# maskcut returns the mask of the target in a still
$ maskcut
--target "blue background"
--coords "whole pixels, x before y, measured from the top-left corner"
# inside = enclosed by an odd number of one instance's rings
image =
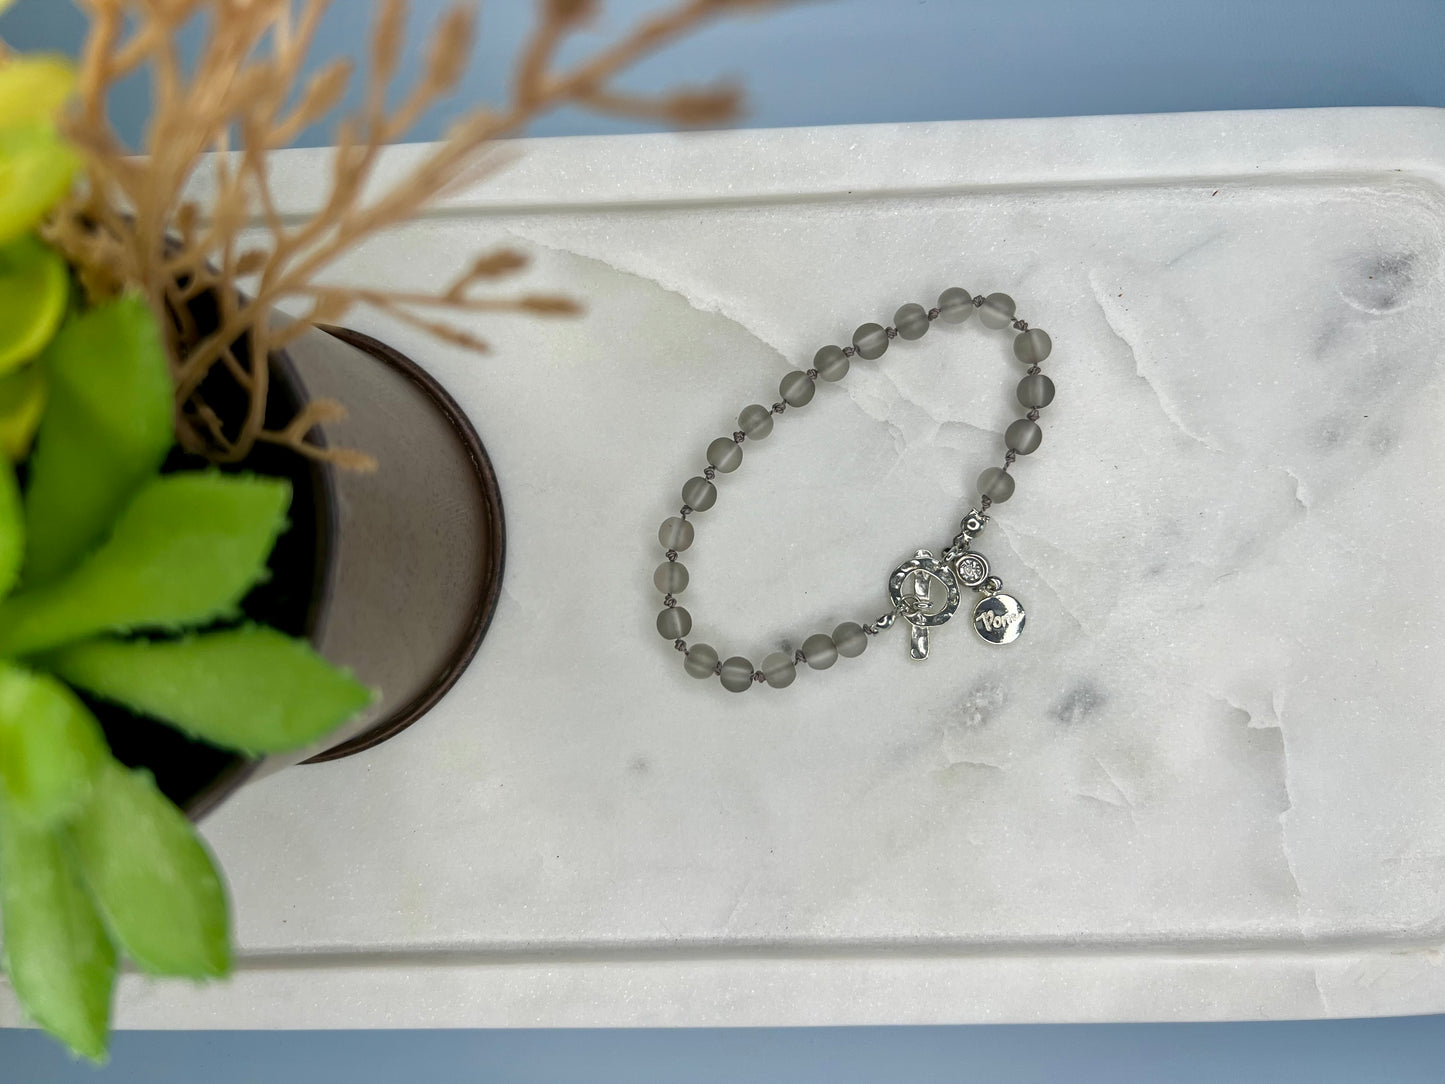
[[[1445,0],[993,0],[841,0],[797,5],[765,18],[749,17],[710,28],[630,72],[626,85],[644,91],[728,75],[745,81],[751,97],[748,125],[768,126],[1303,106],[1445,105]],[[547,1031],[117,1034],[111,1066],[100,1073],[73,1064],[40,1034],[0,1031],[0,1081],[277,1082],[325,1080],[370,1081],[830,1081],[1192,1081],[1445,1082],[1445,1016],[1365,1021],[1203,1025],[1133,1025],[681,1031]],[[495,0],[484,9],[483,38],[458,103],[498,97],[505,86],[506,66],[532,19],[525,0]],[[82,16],[60,0],[22,0],[0,23],[0,35],[19,48],[75,50],[83,30]],[[360,0],[338,0],[324,25],[321,53],[363,55],[365,32]],[[643,131],[647,126],[568,111],[538,122],[532,135]],[[657,3],[613,0],[604,19],[570,51],[574,55]],[[115,101],[122,130],[133,140],[146,107],[145,87],[127,84]],[[424,30],[443,6],[440,0],[414,0],[412,30]],[[457,106],[428,114],[416,136],[434,138]],[[302,142],[326,143],[328,132],[314,129]]]

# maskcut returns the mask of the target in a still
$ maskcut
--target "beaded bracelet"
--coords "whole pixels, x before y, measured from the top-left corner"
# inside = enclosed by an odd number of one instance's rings
[[[684,654],[685,672],[700,679],[718,675],[724,688],[738,693],[761,681],[780,689],[793,683],[799,662],[819,671],[831,667],[838,658],[862,655],[869,639],[901,619],[910,626],[910,656],[917,660],[927,659],[929,629],[945,624],[959,608],[962,586],[981,594],[973,610],[973,627],[985,642],[1005,645],[1019,638],[1026,614],[1016,597],[1002,592],[1002,580],[991,574],[988,560],[971,546],[989,521],[988,508],[1011,498],[1016,484],[1009,470],[1017,458],[1039,448],[1043,434],[1036,419],[1055,397],[1054,383],[1039,370],[1053,347],[1049,335],[1015,316],[1015,300],[1003,293],[975,296],[958,287],[945,290],[932,310],[911,302],[896,310],[892,327],[867,322],[856,329],[850,347],[825,346],[816,353],[811,369],[789,372],[780,383],[780,400],[771,406],[749,405],[738,416],[738,431],[709,443],[706,469],[683,486],[680,514],[663,521],[658,536],[667,558],[656,570],[653,580],[665,603],[656,621],[658,632]],[[890,574],[886,588],[892,608],[872,622],[843,622],[831,632],[809,636],[798,651],[770,653],[757,670],[747,657],[735,656],[722,661],[713,646],[687,643],[693,620],[675,597],[688,586],[689,573],[677,556],[694,542],[694,528],[689,516],[712,508],[717,499],[716,476],[736,471],[743,458],[742,442],[766,438],[785,409],[805,407],[814,397],[817,379],[838,382],[849,372],[851,358],[878,360],[894,338],[919,340],[935,320],[962,324],[978,309],[980,321],[991,329],[1016,328],[1014,356],[1028,368],[1015,393],[1027,413],[1006,428],[1004,466],[984,469],[977,481],[981,501],[962,518],[958,532],[939,557],[922,548]]]

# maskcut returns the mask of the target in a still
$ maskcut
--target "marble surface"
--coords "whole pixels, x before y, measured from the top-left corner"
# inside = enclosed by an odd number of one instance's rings
[[[517,243],[536,257],[523,285],[584,297],[585,318],[481,320],[494,353],[473,357],[371,316],[354,319],[439,375],[479,426],[504,486],[510,548],[502,608],[473,666],[430,717],[385,746],[338,764],[288,770],[245,789],[204,826],[231,878],[243,961],[232,984],[205,990],[127,978],[117,1020],[127,1027],[255,1027],[879,1023],[1295,1017],[1445,1011],[1445,603],[1441,354],[1445,344],[1445,116],[1430,110],[1305,110],[533,141],[503,176],[357,254],[337,277],[370,284],[434,286],[487,246]],[[979,547],[1029,610],[1024,638],[1005,649],[981,644],[961,620],[935,631],[928,663],[911,662],[899,629],[827,672],[737,697],[689,678],[654,629],[656,530],[712,439],[822,345],[951,285],[1013,294],[1024,317],[1053,335],[1058,401]],[[685,556],[695,639],[753,657],[884,608],[886,575],[917,547],[944,544],[1016,411],[1010,338],[970,321],[891,348],[751,444]],[[281,165],[291,208],[313,199],[325,152],[297,152]]]

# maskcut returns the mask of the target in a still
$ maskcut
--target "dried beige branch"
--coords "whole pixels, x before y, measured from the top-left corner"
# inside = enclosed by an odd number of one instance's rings
[[[660,98],[626,94],[615,91],[587,91],[578,98],[595,111],[636,118],[655,119],[679,127],[715,126],[735,121],[741,110],[742,93],[738,88],[726,86],[707,89],[679,90]]]
[[[341,110],[354,72],[346,60],[333,60],[305,79],[328,0],[78,0],[91,21],[81,58],[78,105],[65,124],[85,160],[85,183],[46,227],[46,236],[69,257],[87,294],[102,299],[127,288],[141,290],[163,322],[176,383],[178,437],[186,447],[225,462],[243,459],[260,440],[340,465],[365,469],[370,458],[352,449],[320,448],[305,438],[317,424],[339,420],[334,405],[311,403],[280,432],[263,428],[271,353],[317,325],[336,322],[358,303],[472,351],[489,348],[480,335],[419,313],[564,315],[580,311],[575,301],[545,293],[495,298],[476,291],[527,266],[526,256],[509,248],[482,255],[437,293],[322,285],[321,279],[339,259],[465,182],[478,182],[510,160],[495,144],[549,110],[566,104],[686,126],[722,123],[737,115],[740,95],[729,86],[642,96],[618,91],[611,82],[635,62],[720,14],[766,6],[769,0],[685,0],[650,17],[564,71],[554,68],[560,48],[601,6],[592,0],[538,0],[538,25],[519,53],[508,101],[466,113],[405,175],[376,189],[380,154],[458,87],[470,58],[476,22],[470,6],[457,5],[435,24],[418,78],[398,89],[408,10],[403,0],[380,0],[375,4],[365,87],[355,110]],[[268,158],[311,126],[334,122],[331,177],[316,212],[296,219],[282,213],[271,187]],[[116,83],[143,69],[151,79],[152,107],[143,144],[131,149],[119,138],[107,114],[107,98]],[[241,387],[248,404],[243,420],[224,423],[202,392],[219,374]],[[209,162],[211,194],[201,206],[187,194],[201,164]],[[182,63],[180,41],[199,28],[202,37],[192,64]],[[299,320],[282,325],[276,317],[287,301],[304,306]]]
[[[376,307],[392,305],[446,308],[456,311],[479,312],[520,312],[551,315],[579,315],[583,310],[574,299],[559,295],[532,294],[513,298],[481,297],[477,298],[416,292],[313,286],[296,291],[323,299],[343,299]]]

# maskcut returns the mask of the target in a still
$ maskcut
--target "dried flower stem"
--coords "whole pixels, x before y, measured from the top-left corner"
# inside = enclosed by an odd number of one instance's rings
[[[520,53],[508,102],[467,114],[404,176],[369,198],[383,149],[406,135],[425,112],[458,86],[471,53],[476,21],[461,5],[443,15],[432,34],[422,75],[402,95],[395,94],[407,10],[403,0],[380,0],[375,8],[366,88],[355,111],[336,115],[354,72],[346,61],[333,62],[302,82],[328,0],[79,0],[91,19],[80,67],[79,103],[66,128],[86,160],[86,183],[46,228],[52,241],[63,248],[93,299],[131,287],[144,292],[166,328],[176,387],[178,437],[184,446],[223,462],[243,459],[257,441],[277,443],[348,466],[365,466],[366,458],[350,450],[311,445],[305,437],[316,424],[340,418],[335,404],[311,404],[280,431],[264,428],[270,354],[312,327],[337,321],[356,305],[366,305],[459,345],[485,351],[485,340],[420,312],[564,314],[580,311],[574,301],[549,295],[474,297],[472,287],[514,274],[527,264],[523,255],[509,249],[484,256],[437,294],[325,286],[317,280],[367,239],[406,220],[458,184],[484,176],[506,163],[493,144],[561,104],[685,125],[721,123],[737,115],[739,94],[728,87],[645,97],[621,93],[610,82],[635,62],[720,14],[766,4],[759,0],[688,0],[643,21],[612,44],[563,72],[553,70],[558,48],[598,7],[590,0],[540,0],[538,26]],[[315,123],[336,120],[330,186],[317,213],[288,224],[271,189],[267,158]],[[139,157],[120,140],[106,114],[107,95],[116,82],[141,70],[152,79],[152,112]],[[201,388],[221,371],[244,390],[249,406],[240,425],[222,420],[202,397]],[[187,187],[204,160],[213,166],[212,194],[203,207],[187,199]],[[181,34],[202,19],[208,28],[193,66],[180,61]],[[191,308],[203,297],[215,298],[216,320],[204,327]],[[303,303],[301,317],[284,326],[275,318],[284,300]],[[266,238],[243,244],[243,234],[259,220]]]

